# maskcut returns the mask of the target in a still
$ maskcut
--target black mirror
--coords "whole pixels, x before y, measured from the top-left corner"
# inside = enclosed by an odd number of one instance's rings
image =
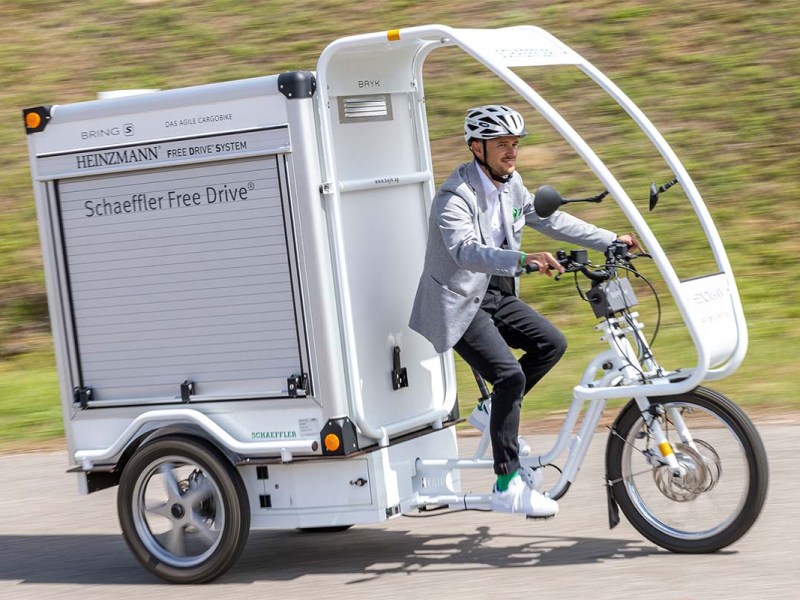
[[[659,199],[659,193],[656,187],[655,183],[651,183],[650,189],[649,208],[650,211],[653,211],[656,206]]]
[[[656,187],[655,183],[651,183],[650,191],[649,206],[649,210],[653,211],[656,206],[659,199],[659,194],[663,193],[674,185],[678,183],[678,179],[674,179],[657,188]]]
[[[563,202],[562,197],[556,189],[549,185],[543,185],[536,190],[534,197],[534,207],[535,211],[540,218],[548,218],[559,209]]]

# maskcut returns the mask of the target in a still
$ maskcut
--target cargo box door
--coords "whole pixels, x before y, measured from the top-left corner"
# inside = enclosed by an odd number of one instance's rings
[[[252,158],[61,180],[55,186],[64,268],[72,317],[75,367],[81,387],[90,388],[93,402],[170,402],[288,396],[290,376],[308,372],[292,227],[283,155]]]

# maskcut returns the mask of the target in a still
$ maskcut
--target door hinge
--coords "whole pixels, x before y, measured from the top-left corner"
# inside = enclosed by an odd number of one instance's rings
[[[186,380],[180,385],[180,389],[181,399],[182,403],[189,403],[191,399],[191,396],[195,394],[195,385],[193,381]]]
[[[404,387],[408,387],[407,369],[401,365],[400,356],[401,351],[399,346],[395,346],[393,349],[393,360],[392,381],[393,389],[397,390]]]
[[[304,373],[300,374],[294,374],[289,377],[287,381],[288,393],[289,397],[297,397],[302,394],[303,396],[307,395],[308,383],[308,374]]]
[[[73,397],[75,403],[79,403],[81,408],[83,409],[87,408],[88,404],[93,398],[93,389],[89,387],[79,387],[74,389],[74,393]]]

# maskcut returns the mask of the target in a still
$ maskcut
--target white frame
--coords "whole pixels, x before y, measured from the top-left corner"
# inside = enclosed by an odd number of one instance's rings
[[[606,319],[594,328],[603,332],[602,339],[609,344],[609,349],[597,355],[587,366],[581,379],[580,387],[609,387],[628,389],[626,382],[636,380],[642,371],[651,376],[661,372],[651,353],[646,341],[639,333],[643,325],[637,320],[638,312],[629,314],[629,320],[619,317]],[[556,499],[563,495],[575,479],[588,450],[607,402],[602,396],[587,400],[576,393],[552,447],[543,455],[520,457],[521,466],[535,469],[550,465],[558,458],[569,444],[569,451],[558,479],[545,494]],[[490,445],[489,429],[485,428],[473,458],[444,460],[417,459],[416,472],[425,477],[436,477],[455,469],[492,469],[493,461],[484,457]],[[419,494],[413,507],[435,504],[458,504],[473,509],[489,509],[491,494],[467,494],[459,496],[432,490],[430,494]],[[657,447],[668,441],[659,422],[646,411],[651,406],[647,396],[635,396],[635,400],[644,417],[648,420],[648,426]],[[692,437],[679,414],[675,413],[671,415],[683,443],[694,445]],[[642,365],[629,339],[620,333],[637,337],[647,357]],[[674,470],[683,471],[674,454],[670,452],[659,460]],[[584,413],[577,433],[572,433],[587,401],[589,406]]]

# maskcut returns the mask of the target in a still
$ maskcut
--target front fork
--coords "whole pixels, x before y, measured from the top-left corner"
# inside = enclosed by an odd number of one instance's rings
[[[654,440],[660,456],[648,455],[648,461],[652,466],[665,465],[669,467],[674,477],[680,477],[685,475],[685,469],[679,463],[675,455],[672,445],[667,438],[661,423],[660,417],[664,416],[665,411],[661,405],[652,405],[647,397],[638,397],[634,398],[642,414],[648,430]],[[678,411],[674,409],[669,409],[670,417],[673,421],[678,420],[676,427],[683,441],[688,442],[691,437]],[[685,434],[689,439],[683,440]]]
[[[606,365],[616,367],[623,380],[641,380],[644,374],[653,375],[661,375],[661,370],[644,337],[641,332],[642,326],[637,319],[638,313],[629,313],[627,317],[609,318],[596,327],[604,333],[602,339],[608,342],[616,359],[613,365]],[[667,465],[675,478],[685,475],[685,470],[679,463],[675,455],[674,450],[661,425],[661,417],[666,413],[660,405],[652,405],[646,396],[638,396],[634,399],[656,444],[659,455],[650,455],[648,459],[652,466]],[[668,411],[670,420],[674,423],[682,442],[694,446],[694,442],[678,410],[671,407]],[[645,359],[640,363],[637,354],[629,340],[629,336],[634,340]]]

